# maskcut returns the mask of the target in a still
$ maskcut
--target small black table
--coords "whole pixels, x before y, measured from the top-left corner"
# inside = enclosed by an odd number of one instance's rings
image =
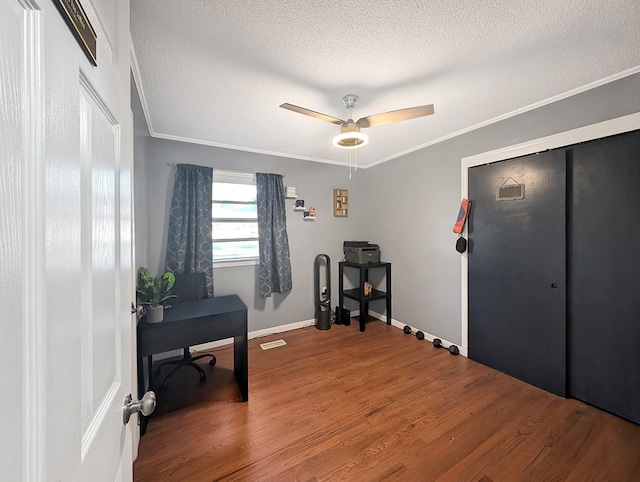
[[[361,332],[365,332],[365,322],[368,316],[368,303],[375,300],[386,299],[386,303],[387,325],[391,325],[391,263],[382,262],[361,264],[345,261],[339,262],[339,307],[344,308],[344,297],[353,299],[359,302],[360,307],[359,328]],[[386,291],[372,289],[370,296],[364,296],[364,283],[369,281],[369,269],[384,268],[386,273]],[[359,288],[344,290],[343,285],[344,267],[354,268],[359,270]]]
[[[153,389],[153,378],[152,355],[173,350],[228,338],[234,338],[234,373],[244,401],[248,401],[248,340],[247,307],[237,295],[224,296],[185,302],[174,303],[171,309],[165,309],[163,321],[156,323],[146,323],[143,318],[138,322],[137,329],[138,384],[139,399],[147,389]],[[147,357],[149,379],[147,384],[144,376],[143,357]],[[141,434],[146,427],[146,417],[141,417]]]

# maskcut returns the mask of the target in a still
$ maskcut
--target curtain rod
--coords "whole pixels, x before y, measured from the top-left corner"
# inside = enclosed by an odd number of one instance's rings
[[[213,167],[212,169],[219,171],[225,172],[229,172],[234,173],[234,172],[239,173],[251,174],[255,175],[256,173],[257,172],[247,171],[217,168]],[[168,166],[176,166],[180,163],[167,163]],[[203,166],[199,165],[197,166],[204,167],[211,167],[209,166]],[[278,174],[281,175],[284,179],[285,175],[283,174]],[[274,173],[277,174],[279,173]]]

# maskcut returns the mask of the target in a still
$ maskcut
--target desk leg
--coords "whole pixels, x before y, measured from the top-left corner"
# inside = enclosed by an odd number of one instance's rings
[[[145,384],[144,371],[143,364],[144,362],[142,357],[137,357],[137,387],[138,391],[137,395],[137,399],[139,399],[143,396],[145,389]]]
[[[136,399],[137,397],[138,401],[143,396],[145,389],[144,365],[144,361],[142,357],[137,357],[137,373],[138,377],[137,384],[138,391]],[[144,435],[146,431],[146,417],[144,417],[139,413],[140,436]]]
[[[244,401],[248,401],[248,344],[247,335],[243,335],[234,337],[234,373]]]
[[[153,364],[153,360],[152,355],[151,355],[147,357],[148,369],[148,380],[149,378],[148,390],[153,390],[154,385]]]
[[[142,357],[138,357],[138,395],[137,399],[140,400],[143,396],[146,391],[146,382],[144,374],[144,368],[143,366],[144,362]],[[138,413],[140,428],[140,436],[143,436],[146,432],[148,422],[148,418],[140,413]],[[149,390],[151,390],[153,373],[152,372],[152,356],[148,356],[147,358],[149,378]]]
[[[387,263],[386,270],[386,296],[387,296],[386,300],[387,318],[387,325],[392,325],[391,297],[391,265]]]
[[[338,305],[340,309],[344,308],[343,282],[343,266],[342,262],[339,262],[339,272],[338,276],[339,286],[339,298]],[[342,320],[342,323],[346,325],[350,323],[350,320]]]

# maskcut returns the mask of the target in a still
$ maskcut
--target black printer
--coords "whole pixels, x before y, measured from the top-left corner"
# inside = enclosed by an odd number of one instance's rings
[[[345,259],[345,261],[359,264],[376,263],[380,263],[380,253],[379,246],[375,244],[371,244],[367,241],[344,241],[343,247]]]

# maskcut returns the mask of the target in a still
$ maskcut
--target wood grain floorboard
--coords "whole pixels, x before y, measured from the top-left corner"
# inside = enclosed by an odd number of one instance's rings
[[[461,357],[455,357],[382,322],[367,322],[366,333],[359,333],[357,323],[321,331],[311,327],[249,341],[249,402],[243,403],[233,376],[233,352],[230,346],[216,350],[217,367],[202,365],[208,374],[207,382],[200,385],[196,371],[185,368],[172,378],[166,391],[158,393],[158,406],[141,441],[134,469],[134,481],[318,481],[339,480],[366,481],[472,481],[476,482],[570,480],[640,481],[640,427],[575,400],[566,400]],[[263,352],[258,344],[282,338],[287,345]]]

